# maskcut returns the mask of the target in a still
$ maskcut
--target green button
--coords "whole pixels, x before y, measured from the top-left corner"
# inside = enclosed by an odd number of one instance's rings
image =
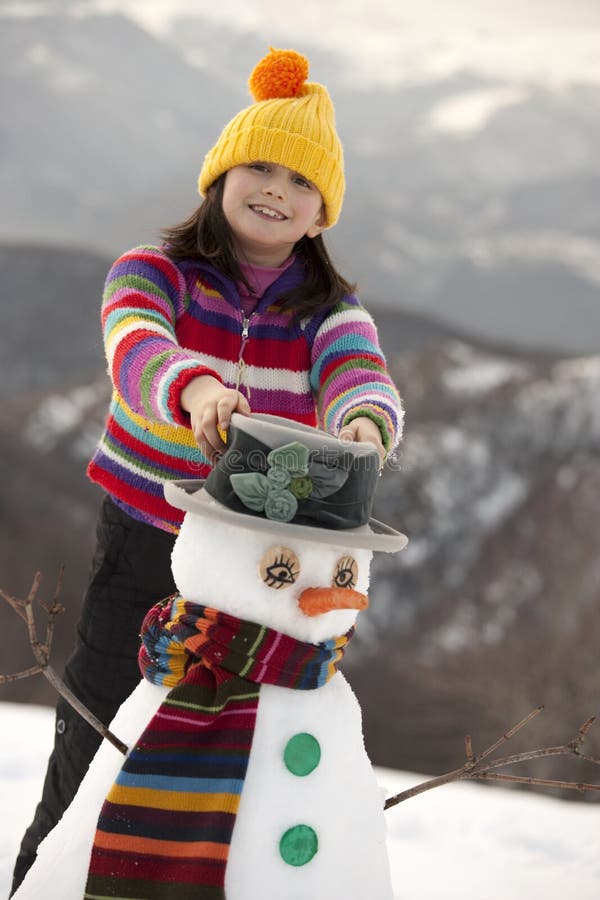
[[[299,776],[305,776],[309,774],[318,766],[321,756],[320,744],[316,738],[310,734],[306,733],[299,733],[292,737],[288,742],[284,751],[284,761],[287,768],[292,774]]]
[[[316,832],[308,825],[301,824],[293,827],[284,833],[280,841],[279,848],[282,859],[289,865],[298,867],[307,864],[316,855],[318,848],[318,840]]]

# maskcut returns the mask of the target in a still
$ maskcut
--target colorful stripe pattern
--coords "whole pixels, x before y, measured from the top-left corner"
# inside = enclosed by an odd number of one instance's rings
[[[231,389],[238,384],[254,412],[278,415],[337,434],[344,423],[359,415],[368,415],[378,423],[387,450],[399,441],[403,413],[399,398],[387,371],[372,319],[353,295],[332,309],[293,325],[289,314],[281,313],[278,297],[299,284],[303,276],[303,261],[297,260],[268,287],[250,319],[247,336],[242,336],[244,315],[236,285],[207,264],[172,262],[159,247],[135,248],[118,259],[109,271],[103,295],[102,320],[108,366],[114,389],[104,432],[87,474],[134,516],[168,530],[178,530],[183,513],[165,502],[162,488],[165,480],[206,477],[210,468],[192,436],[187,415],[180,405],[181,391],[196,376],[210,373]]]
[[[224,900],[225,867],[251,749],[261,682],[305,690],[320,688],[334,675],[353,632],[318,645],[300,642],[278,632],[187,601],[176,595],[152,607],[143,624],[140,666],[146,679],[172,688],[126,760],[102,808],[94,840],[84,900]]]

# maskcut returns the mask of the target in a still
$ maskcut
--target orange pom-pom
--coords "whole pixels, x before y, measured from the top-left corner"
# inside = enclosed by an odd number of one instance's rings
[[[283,98],[292,98],[301,94],[303,85],[308,78],[309,66],[307,58],[294,50],[278,50],[271,48],[269,54],[260,61],[253,71],[248,82],[251,94],[256,101]]]

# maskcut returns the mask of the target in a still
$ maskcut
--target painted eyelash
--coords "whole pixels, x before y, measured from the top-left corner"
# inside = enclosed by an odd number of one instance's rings
[[[334,575],[334,583],[337,587],[346,588],[354,588],[357,581],[357,565],[355,560],[351,557],[343,557],[338,561]],[[346,579],[340,577],[346,574],[350,577]],[[343,583],[339,583],[340,578]]]
[[[265,569],[265,583],[269,586],[278,589],[287,585],[294,583],[299,573],[299,569],[294,569],[293,561],[282,555]],[[273,571],[277,569],[284,569],[289,577],[279,578]]]

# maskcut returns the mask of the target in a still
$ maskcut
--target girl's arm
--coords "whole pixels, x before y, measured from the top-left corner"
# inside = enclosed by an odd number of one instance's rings
[[[194,378],[207,375],[221,381],[217,373],[203,365],[191,350],[183,348],[178,344],[175,325],[184,308],[186,285],[180,270],[158,247],[141,246],[127,252],[114,263],[106,279],[102,308],[102,323],[109,374],[115,387],[130,408],[145,419],[190,427],[190,415],[181,405],[181,392]]]
[[[398,444],[402,433],[403,409],[399,395],[388,373],[373,320],[355,297],[348,297],[329,312],[320,324],[312,343],[311,386],[317,397],[319,425],[330,433],[342,435],[354,440],[375,440],[366,418],[376,425],[386,454]]]

